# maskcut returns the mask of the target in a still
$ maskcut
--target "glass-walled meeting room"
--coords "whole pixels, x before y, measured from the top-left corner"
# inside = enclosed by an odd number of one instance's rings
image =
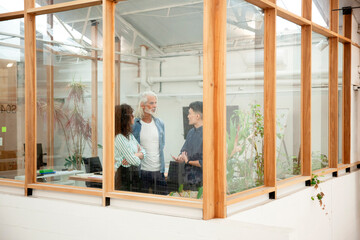
[[[115,2],[104,0],[85,5],[75,0],[71,9],[61,7],[69,1],[37,1],[22,18],[0,21],[0,76],[1,86],[0,179],[12,180],[27,189],[36,189],[46,185],[47,190],[89,193],[109,199],[131,195],[170,201],[190,201],[190,206],[203,207],[207,201],[222,201],[210,195],[214,192],[220,192],[224,203],[241,201],[241,194],[264,189],[264,194],[277,192],[277,184],[299,177],[305,181],[311,178],[312,171],[335,171],[333,160],[340,164],[350,164],[350,159],[343,159],[343,134],[350,129],[343,127],[343,96],[347,94],[343,79],[346,66],[342,65],[348,42],[336,40],[337,79],[337,106],[330,104],[332,93],[330,83],[334,73],[330,70],[334,29],[325,29],[315,25],[307,33],[303,30],[312,25],[296,10],[302,3],[298,1],[292,5],[279,0],[277,5],[265,5],[261,1],[227,0],[222,10],[225,15],[209,11],[209,2],[181,0],[165,2],[132,0]],[[28,25],[26,14],[34,18],[33,33],[35,62],[31,66],[36,73],[33,86],[24,84],[29,72],[25,69],[27,49],[25,29]],[[35,110],[35,119],[29,127],[24,106]],[[216,13],[216,19],[222,19],[223,25],[212,25],[206,17],[215,18]],[[313,13],[326,24],[329,20],[317,15],[319,5],[313,4]],[[36,92],[33,103],[29,104],[26,96],[32,91]],[[35,158],[27,158],[28,147],[35,152]],[[329,139],[337,130],[335,145]],[[336,157],[329,154],[334,147],[338,148]],[[336,118],[330,114],[332,108],[337,108]],[[330,123],[337,121],[337,129],[331,129]],[[310,41],[310,48],[304,48],[304,41]],[[310,115],[304,115],[304,109],[310,109]],[[294,11],[299,16],[295,19],[290,15]],[[108,24],[113,24],[113,30],[107,29]],[[219,181],[223,187],[213,187]],[[218,41],[216,35],[221,35],[222,41]],[[216,69],[212,76],[209,69]],[[310,62],[311,68],[303,67]],[[35,175],[28,180],[29,173]],[[216,59],[224,59],[223,64]],[[218,141],[222,144],[209,144]],[[276,60],[268,58],[269,54]],[[304,100],[306,95],[310,102]]]

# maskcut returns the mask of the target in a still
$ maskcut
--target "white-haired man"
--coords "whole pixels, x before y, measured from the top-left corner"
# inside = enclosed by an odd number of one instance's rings
[[[162,121],[154,116],[157,108],[157,95],[150,91],[148,91],[141,94],[136,115],[135,122],[133,126],[133,134],[134,136],[147,153],[146,157],[142,160],[141,167],[141,192],[149,192],[152,188],[152,193],[167,195],[167,186],[164,175],[165,168],[164,153],[163,151],[165,143],[165,129]]]

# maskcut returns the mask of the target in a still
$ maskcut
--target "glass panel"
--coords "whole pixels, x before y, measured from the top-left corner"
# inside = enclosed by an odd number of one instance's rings
[[[339,34],[342,35],[344,34],[343,29],[344,31],[343,26],[343,19],[344,15],[343,15],[342,11],[338,11],[339,13]],[[339,4],[341,4],[341,1],[339,1]],[[340,6],[339,9],[341,8]]]
[[[38,7],[50,5],[61,3],[69,2],[76,1],[74,0],[35,0],[35,4],[37,4],[34,6]]]
[[[277,63],[276,67],[277,71],[276,120],[276,145],[277,167],[276,171],[278,180],[284,179],[301,174],[300,146],[301,142],[300,136],[301,102],[301,97],[300,93],[301,87],[301,27],[282,18],[277,17]]]
[[[298,15],[299,16],[301,16],[302,6],[302,1],[300,0],[290,0],[292,1],[284,0],[277,0],[276,3],[279,6],[289,11]]]
[[[314,32],[312,34],[312,95],[311,100],[312,104],[311,109],[311,128],[312,136],[311,134],[312,154],[312,170],[324,168],[328,166],[328,131],[329,113],[328,96],[329,90],[328,86],[329,72],[329,45],[327,37],[321,35]]]
[[[338,47],[338,164],[342,163],[342,128],[343,130],[342,117],[343,89],[343,62],[343,44],[339,42]]]
[[[12,0],[10,1],[1,1],[0,4],[0,13],[5,13],[9,12],[18,11],[24,10],[24,0]]]
[[[101,188],[102,184],[102,155],[101,151],[102,135],[102,113],[101,109],[102,99],[102,63],[97,56],[102,54],[93,47],[102,48],[100,30],[95,29],[97,23],[99,28],[103,23],[87,21],[86,16],[90,8],[85,8],[60,13],[36,16],[37,72],[37,104],[38,108],[37,127],[37,156],[38,182],[45,182],[66,185]],[[80,19],[78,23],[69,25],[65,22],[75,17]]]
[[[165,3],[158,1],[142,1],[130,0],[119,2],[116,7],[115,26],[116,36],[120,36],[120,43],[116,43],[118,49],[116,57],[121,60],[121,65],[117,60],[115,81],[122,83],[116,84],[115,133],[115,190],[129,191],[195,198],[202,198],[202,107],[203,93],[202,82],[203,74],[202,70],[203,58],[202,52],[203,46],[203,2],[187,0],[180,2],[172,0]]]
[[[263,152],[264,118],[263,113],[264,91],[264,77],[263,73],[264,61],[264,15],[262,9],[256,7],[242,0],[235,1],[231,0],[231,6],[227,12],[227,49],[226,90],[227,134],[226,139],[227,143],[227,194],[233,194],[248,189],[263,185],[264,181],[264,163]]]
[[[25,81],[24,70],[24,23],[22,19],[13,20],[0,22],[0,27],[1,31],[0,38],[0,178],[7,178],[20,180],[24,180],[24,170],[25,166],[24,161],[25,124],[24,95],[24,85]]]
[[[326,28],[329,29],[329,24],[330,20],[329,13],[330,12],[329,9],[330,9],[329,4],[330,1],[314,0],[312,2],[312,21],[317,24]]]

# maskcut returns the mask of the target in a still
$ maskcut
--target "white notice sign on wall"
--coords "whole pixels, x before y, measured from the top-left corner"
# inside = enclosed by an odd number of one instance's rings
[[[4,138],[0,137],[0,146],[4,145],[3,144],[3,139]]]

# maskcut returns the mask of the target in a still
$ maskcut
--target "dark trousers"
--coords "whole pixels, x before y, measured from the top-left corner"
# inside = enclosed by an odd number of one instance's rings
[[[152,191],[153,194],[166,195],[168,194],[167,187],[164,174],[159,171],[147,171],[141,170],[141,192],[148,193],[150,193],[150,189],[151,187]]]
[[[120,166],[117,170],[115,176],[115,190],[127,191],[138,192],[140,191],[139,167],[133,166],[128,167],[128,168]]]

